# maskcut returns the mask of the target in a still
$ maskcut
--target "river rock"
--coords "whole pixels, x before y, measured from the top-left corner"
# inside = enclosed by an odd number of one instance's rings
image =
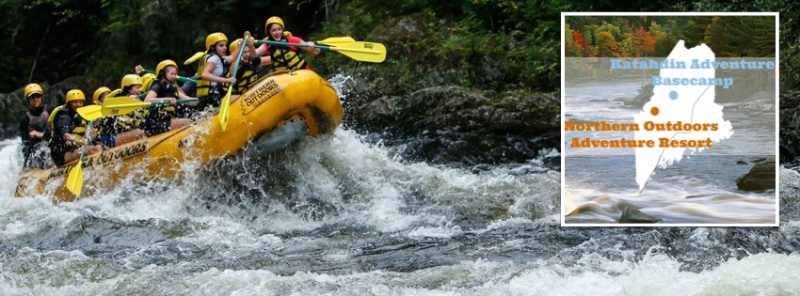
[[[541,150],[560,146],[560,101],[558,92],[544,93],[534,93],[522,91],[505,92],[494,97],[487,97],[485,92],[474,92],[458,86],[424,88],[404,96],[383,96],[354,109],[351,118],[356,129],[371,133],[388,133],[390,137],[381,137],[384,144],[398,146],[392,151],[407,159],[422,160],[438,164],[458,164],[472,166],[483,163],[525,162],[539,155]]]
[[[661,221],[662,219],[648,215],[638,210],[626,207],[623,213],[617,222],[622,223],[656,223]]]
[[[737,160],[737,165],[747,165],[748,163],[744,161],[740,160],[738,162]]]
[[[775,189],[775,157],[770,157],[764,161],[760,162],[753,166],[749,172],[738,179],[737,185],[740,190],[760,190]]]

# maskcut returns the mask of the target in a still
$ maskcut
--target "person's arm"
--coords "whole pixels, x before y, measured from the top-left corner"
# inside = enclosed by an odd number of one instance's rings
[[[179,99],[193,99],[193,98],[184,93],[182,89],[178,87],[177,91]],[[185,103],[186,105],[195,106],[197,105],[197,102],[192,102],[194,103]],[[174,103],[177,104],[177,102]]]
[[[231,53],[231,54],[227,56],[221,57],[223,59],[227,62],[230,63],[235,63],[239,56],[240,51],[242,43],[240,43],[242,42],[238,43],[239,47],[240,48],[232,52]]]
[[[66,116],[59,116],[56,121],[55,126],[56,131],[61,137],[65,142],[71,142],[80,145],[88,145],[88,141],[84,140],[80,140],[70,133],[71,129],[72,129],[70,117]]]
[[[269,53],[267,49],[267,44],[263,44],[263,45],[256,49],[256,55],[254,56],[262,56],[269,55]]]
[[[272,62],[271,57],[269,56],[266,56],[262,57],[254,57],[256,58],[252,59],[253,63],[257,65],[258,66],[266,66],[271,64]]]
[[[30,136],[28,126],[29,128],[29,119],[27,116],[23,115],[24,116],[20,119],[19,124],[20,137],[22,140],[24,145],[25,144],[29,141]]]
[[[315,48],[315,43],[313,42],[305,42],[302,38],[290,36],[288,36],[286,40],[290,43],[298,44],[302,44],[306,43],[307,47],[300,47],[300,49],[306,52],[311,53],[315,55],[318,55],[321,51],[319,48]]]
[[[171,105],[175,105],[176,103],[176,99],[174,98],[158,98],[158,92],[156,92],[160,90],[160,85],[153,85],[145,98],[144,102],[148,102],[149,103],[154,102],[158,102],[169,101]]]
[[[222,77],[212,74],[212,72],[216,66],[216,64],[210,61],[212,60],[210,58],[209,61],[206,65],[201,75],[201,79],[208,81],[210,81],[220,83],[231,83],[231,84],[235,83],[235,79],[234,78],[226,77]]]

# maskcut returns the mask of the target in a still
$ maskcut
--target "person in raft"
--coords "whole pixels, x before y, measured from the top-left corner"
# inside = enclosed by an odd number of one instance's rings
[[[236,76],[236,81],[232,93],[231,102],[236,101],[240,95],[244,93],[250,86],[258,80],[257,69],[260,66],[265,66],[270,64],[270,59],[267,57],[262,59],[261,57],[255,55],[256,51],[252,37],[248,42],[247,47],[242,54],[242,58]],[[231,52],[238,51],[244,40],[240,38],[231,43],[230,48]],[[236,64],[231,64],[229,74],[234,72],[236,69]],[[249,31],[244,34],[249,37]]]
[[[22,148],[24,159],[23,168],[45,168],[50,157],[47,153],[46,145],[46,141],[50,134],[50,129],[47,124],[48,119],[50,114],[52,114],[55,107],[43,103],[43,91],[40,85],[36,84],[28,84],[24,89],[24,96],[27,100],[28,104],[28,110],[19,121],[19,126],[20,136],[22,140]]]
[[[187,118],[178,118],[176,110],[176,103],[177,99],[191,99],[177,86],[178,69],[177,64],[171,60],[164,60],[157,65],[156,70],[156,78],[146,96],[145,102],[157,102],[168,101],[171,103],[167,106],[160,105],[150,108],[146,114],[144,128],[147,137],[177,129],[192,123],[193,121]],[[188,105],[196,106],[196,103],[189,103]]]
[[[143,124],[145,116],[145,110],[140,109],[131,113],[104,117],[100,118],[100,137],[103,144],[104,148],[112,148],[127,143],[144,138],[146,133],[140,128]],[[124,76],[121,82],[121,93],[117,94],[116,97],[125,97],[138,98],[141,94],[142,81],[138,75],[133,74],[129,74]]]
[[[102,152],[103,148],[84,138],[87,126],[90,123],[86,121],[77,113],[77,109],[84,106],[85,100],[85,95],[81,90],[73,89],[66,93],[66,107],[59,112],[54,120],[54,129],[50,144],[51,155],[53,160],[56,165],[60,166],[78,159],[80,156],[83,146],[86,146],[86,154],[89,155]],[[91,133],[91,138],[94,139],[97,134],[97,130],[93,127]]]
[[[198,109],[203,110],[210,106],[215,107],[219,107],[223,96],[227,93],[229,84],[234,84],[237,79],[228,76],[228,71],[231,64],[235,63],[238,58],[239,52],[237,51],[227,55],[228,41],[227,37],[222,33],[217,32],[207,36],[205,44],[205,48],[206,52],[200,60],[196,76],[201,78],[197,81],[196,95],[200,102]]]
[[[298,44],[307,44],[307,47],[303,47],[276,45],[271,45],[265,44],[257,49],[256,54],[260,56],[268,55],[275,71],[281,71],[303,69],[311,69],[299,54],[301,50],[316,55],[322,51],[314,46],[316,45],[312,42],[306,42],[300,38],[291,36],[291,32],[285,31],[284,23],[282,19],[276,16],[272,16],[266,21],[265,28],[265,32],[269,36],[264,40]]]

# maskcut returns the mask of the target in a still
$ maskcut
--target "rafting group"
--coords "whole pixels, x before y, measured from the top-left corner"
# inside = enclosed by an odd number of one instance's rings
[[[375,62],[373,57],[360,59],[353,56],[367,51],[349,48],[347,44],[356,42],[348,37],[329,38],[331,46],[321,46],[294,36],[285,29],[283,20],[278,17],[271,17],[265,22],[266,39],[256,42],[247,31],[243,37],[232,42],[222,33],[213,33],[207,36],[204,51],[196,54],[184,64],[199,63],[196,75],[191,79],[178,76],[178,65],[172,60],[165,60],[159,63],[154,71],[147,71],[139,65],[135,67],[136,74],[123,75],[119,89],[113,91],[105,86],[97,88],[92,97],[96,110],[84,106],[86,97],[83,91],[74,89],[67,92],[64,105],[55,107],[43,104],[43,88],[35,82],[24,87],[24,95],[29,105],[29,109],[20,120],[19,128],[23,144],[24,169],[38,168],[45,169],[63,165],[83,158],[83,154],[90,155],[131,142],[181,128],[192,123],[205,114],[223,111],[229,102],[233,102],[258,80],[257,68],[270,65],[275,72],[310,68],[300,55],[301,51],[316,55],[320,53],[320,48],[337,51],[357,60]],[[121,112],[114,106],[129,106],[138,104],[150,108]],[[102,114],[96,116],[87,113]]]

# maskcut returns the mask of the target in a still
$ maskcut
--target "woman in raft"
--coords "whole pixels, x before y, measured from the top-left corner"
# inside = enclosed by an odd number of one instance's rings
[[[266,21],[265,28],[265,32],[268,36],[267,41],[274,41],[298,44],[307,44],[307,47],[303,47],[276,45],[263,45],[256,50],[257,56],[268,55],[275,71],[281,71],[303,69],[311,69],[299,54],[301,50],[316,55],[322,51],[314,46],[316,45],[312,42],[306,42],[300,38],[291,36],[289,32],[284,30],[284,23],[282,19],[276,16],[272,16]]]

